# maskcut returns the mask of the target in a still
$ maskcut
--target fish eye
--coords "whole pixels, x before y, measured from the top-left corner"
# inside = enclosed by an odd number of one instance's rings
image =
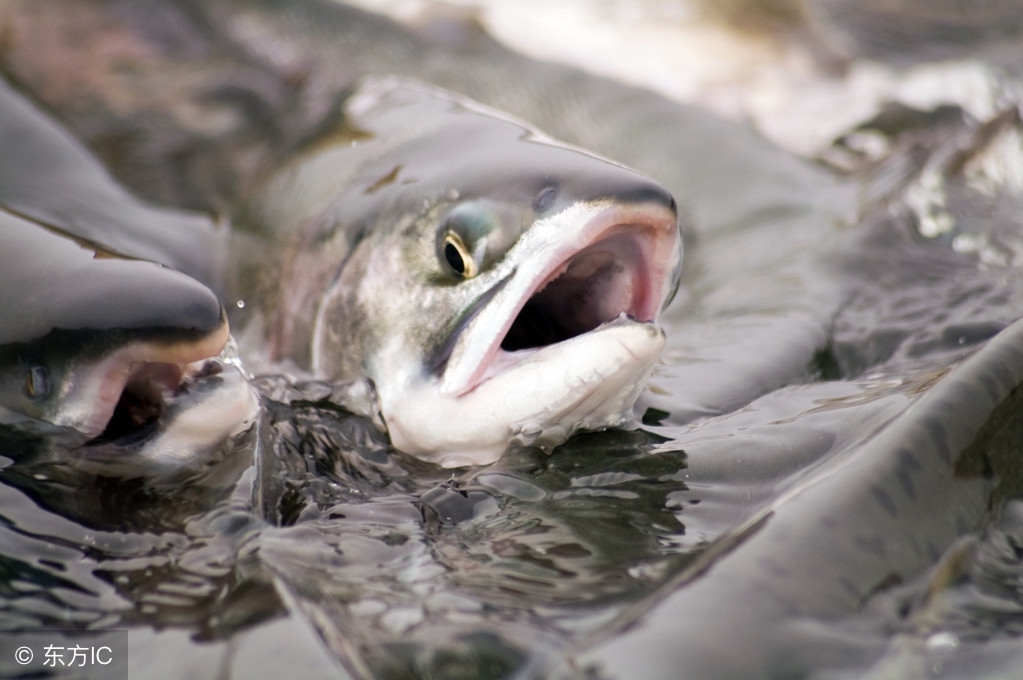
[[[533,201],[533,207],[536,212],[544,212],[552,206],[557,195],[557,188],[553,186],[547,186],[538,192]]]
[[[35,365],[28,371],[23,389],[26,396],[31,400],[38,401],[45,399],[49,396],[51,389],[51,382],[49,374],[45,366]]]
[[[452,269],[458,274],[465,278],[472,278],[478,273],[476,264],[467,247],[457,233],[449,231],[445,234],[443,251],[445,260]]]
[[[438,257],[462,278],[474,278],[480,271],[485,261],[489,242],[495,233],[499,232],[501,227],[500,217],[494,206],[483,200],[475,200],[462,203],[456,206],[447,214],[438,232]]]

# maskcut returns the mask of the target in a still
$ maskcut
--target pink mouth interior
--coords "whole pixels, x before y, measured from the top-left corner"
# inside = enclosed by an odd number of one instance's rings
[[[222,325],[214,332],[196,342],[170,345],[146,344],[128,345],[110,356],[96,379],[100,381],[89,420],[81,429],[90,439],[87,445],[112,443],[129,444],[146,436],[164,414],[171,399],[184,393],[193,382],[220,372],[222,364],[212,359],[220,354],[227,342],[229,330],[225,318]]]
[[[220,372],[220,364],[212,361],[202,361],[187,365],[156,361],[135,364],[132,368],[102,432],[90,441],[89,445],[117,442],[124,442],[146,435],[157,422],[167,406],[167,399],[185,391],[189,382]]]
[[[494,334],[490,325],[469,326],[470,337],[478,341],[465,343],[473,349],[455,367],[472,366],[463,377],[456,370],[447,389],[453,394],[464,395],[525,359],[525,355],[582,336],[622,317],[645,323],[654,322],[662,306],[667,300],[679,262],[680,239],[675,212],[660,206],[614,206],[593,216],[578,232],[572,224],[563,238],[553,239],[540,267],[530,266],[520,275],[532,277],[527,293],[514,304],[501,329]]]
[[[550,275],[526,301],[513,321],[500,345],[501,349],[508,352],[547,346],[579,336],[623,315],[646,322],[655,320],[661,300],[663,272],[655,270],[647,259],[655,237],[649,231],[625,226],[614,230],[612,234],[579,251]]]

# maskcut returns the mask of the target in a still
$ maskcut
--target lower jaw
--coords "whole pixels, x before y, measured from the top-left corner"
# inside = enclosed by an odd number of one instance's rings
[[[463,395],[444,395],[436,382],[425,382],[411,388],[404,387],[390,388],[379,380],[381,406],[395,448],[445,467],[488,464],[497,460],[512,444],[538,445],[548,449],[563,442],[576,431],[618,426],[632,418],[632,409],[664,345],[664,333],[652,324],[625,320],[546,348],[531,350],[509,367],[502,367]]]

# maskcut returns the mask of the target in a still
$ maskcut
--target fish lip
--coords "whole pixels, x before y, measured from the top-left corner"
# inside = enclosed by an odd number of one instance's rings
[[[197,341],[173,343],[137,341],[128,344],[107,356],[89,379],[82,381],[88,386],[80,386],[78,397],[88,410],[80,422],[73,425],[87,440],[83,446],[112,445],[132,446],[145,439],[145,434],[171,402],[188,390],[190,386],[220,372],[222,364],[217,358],[228,344],[229,330],[225,314],[221,322],[217,328]],[[111,437],[106,436],[120,402],[131,394],[149,403],[157,412],[126,433]]]
[[[507,255],[526,255],[510,274],[506,274],[487,295],[493,298],[485,307],[475,309],[472,318],[461,324],[443,373],[441,391],[450,396],[464,396],[493,377],[550,346],[570,342],[576,337],[596,332],[609,323],[655,324],[659,313],[673,289],[681,254],[681,242],[675,209],[659,203],[621,205],[609,199],[586,204],[585,215],[570,215],[571,207],[548,219],[554,236],[542,243],[528,243],[525,235]],[[625,260],[632,289],[631,300],[620,313],[614,314],[590,330],[548,345],[509,351],[501,347],[513,324],[529,300],[568,270],[581,254],[612,243],[621,238],[634,248]],[[583,227],[565,228],[564,221],[572,223],[583,222]]]

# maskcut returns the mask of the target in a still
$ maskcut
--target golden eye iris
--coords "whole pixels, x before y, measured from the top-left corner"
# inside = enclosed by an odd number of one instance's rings
[[[28,372],[24,386],[24,392],[27,397],[33,400],[40,400],[49,396],[50,390],[50,381],[48,372],[43,366],[34,366]]]
[[[468,249],[460,237],[456,233],[450,232],[445,235],[444,248],[444,257],[450,267],[458,274],[465,278],[473,278],[477,273],[477,266]]]

